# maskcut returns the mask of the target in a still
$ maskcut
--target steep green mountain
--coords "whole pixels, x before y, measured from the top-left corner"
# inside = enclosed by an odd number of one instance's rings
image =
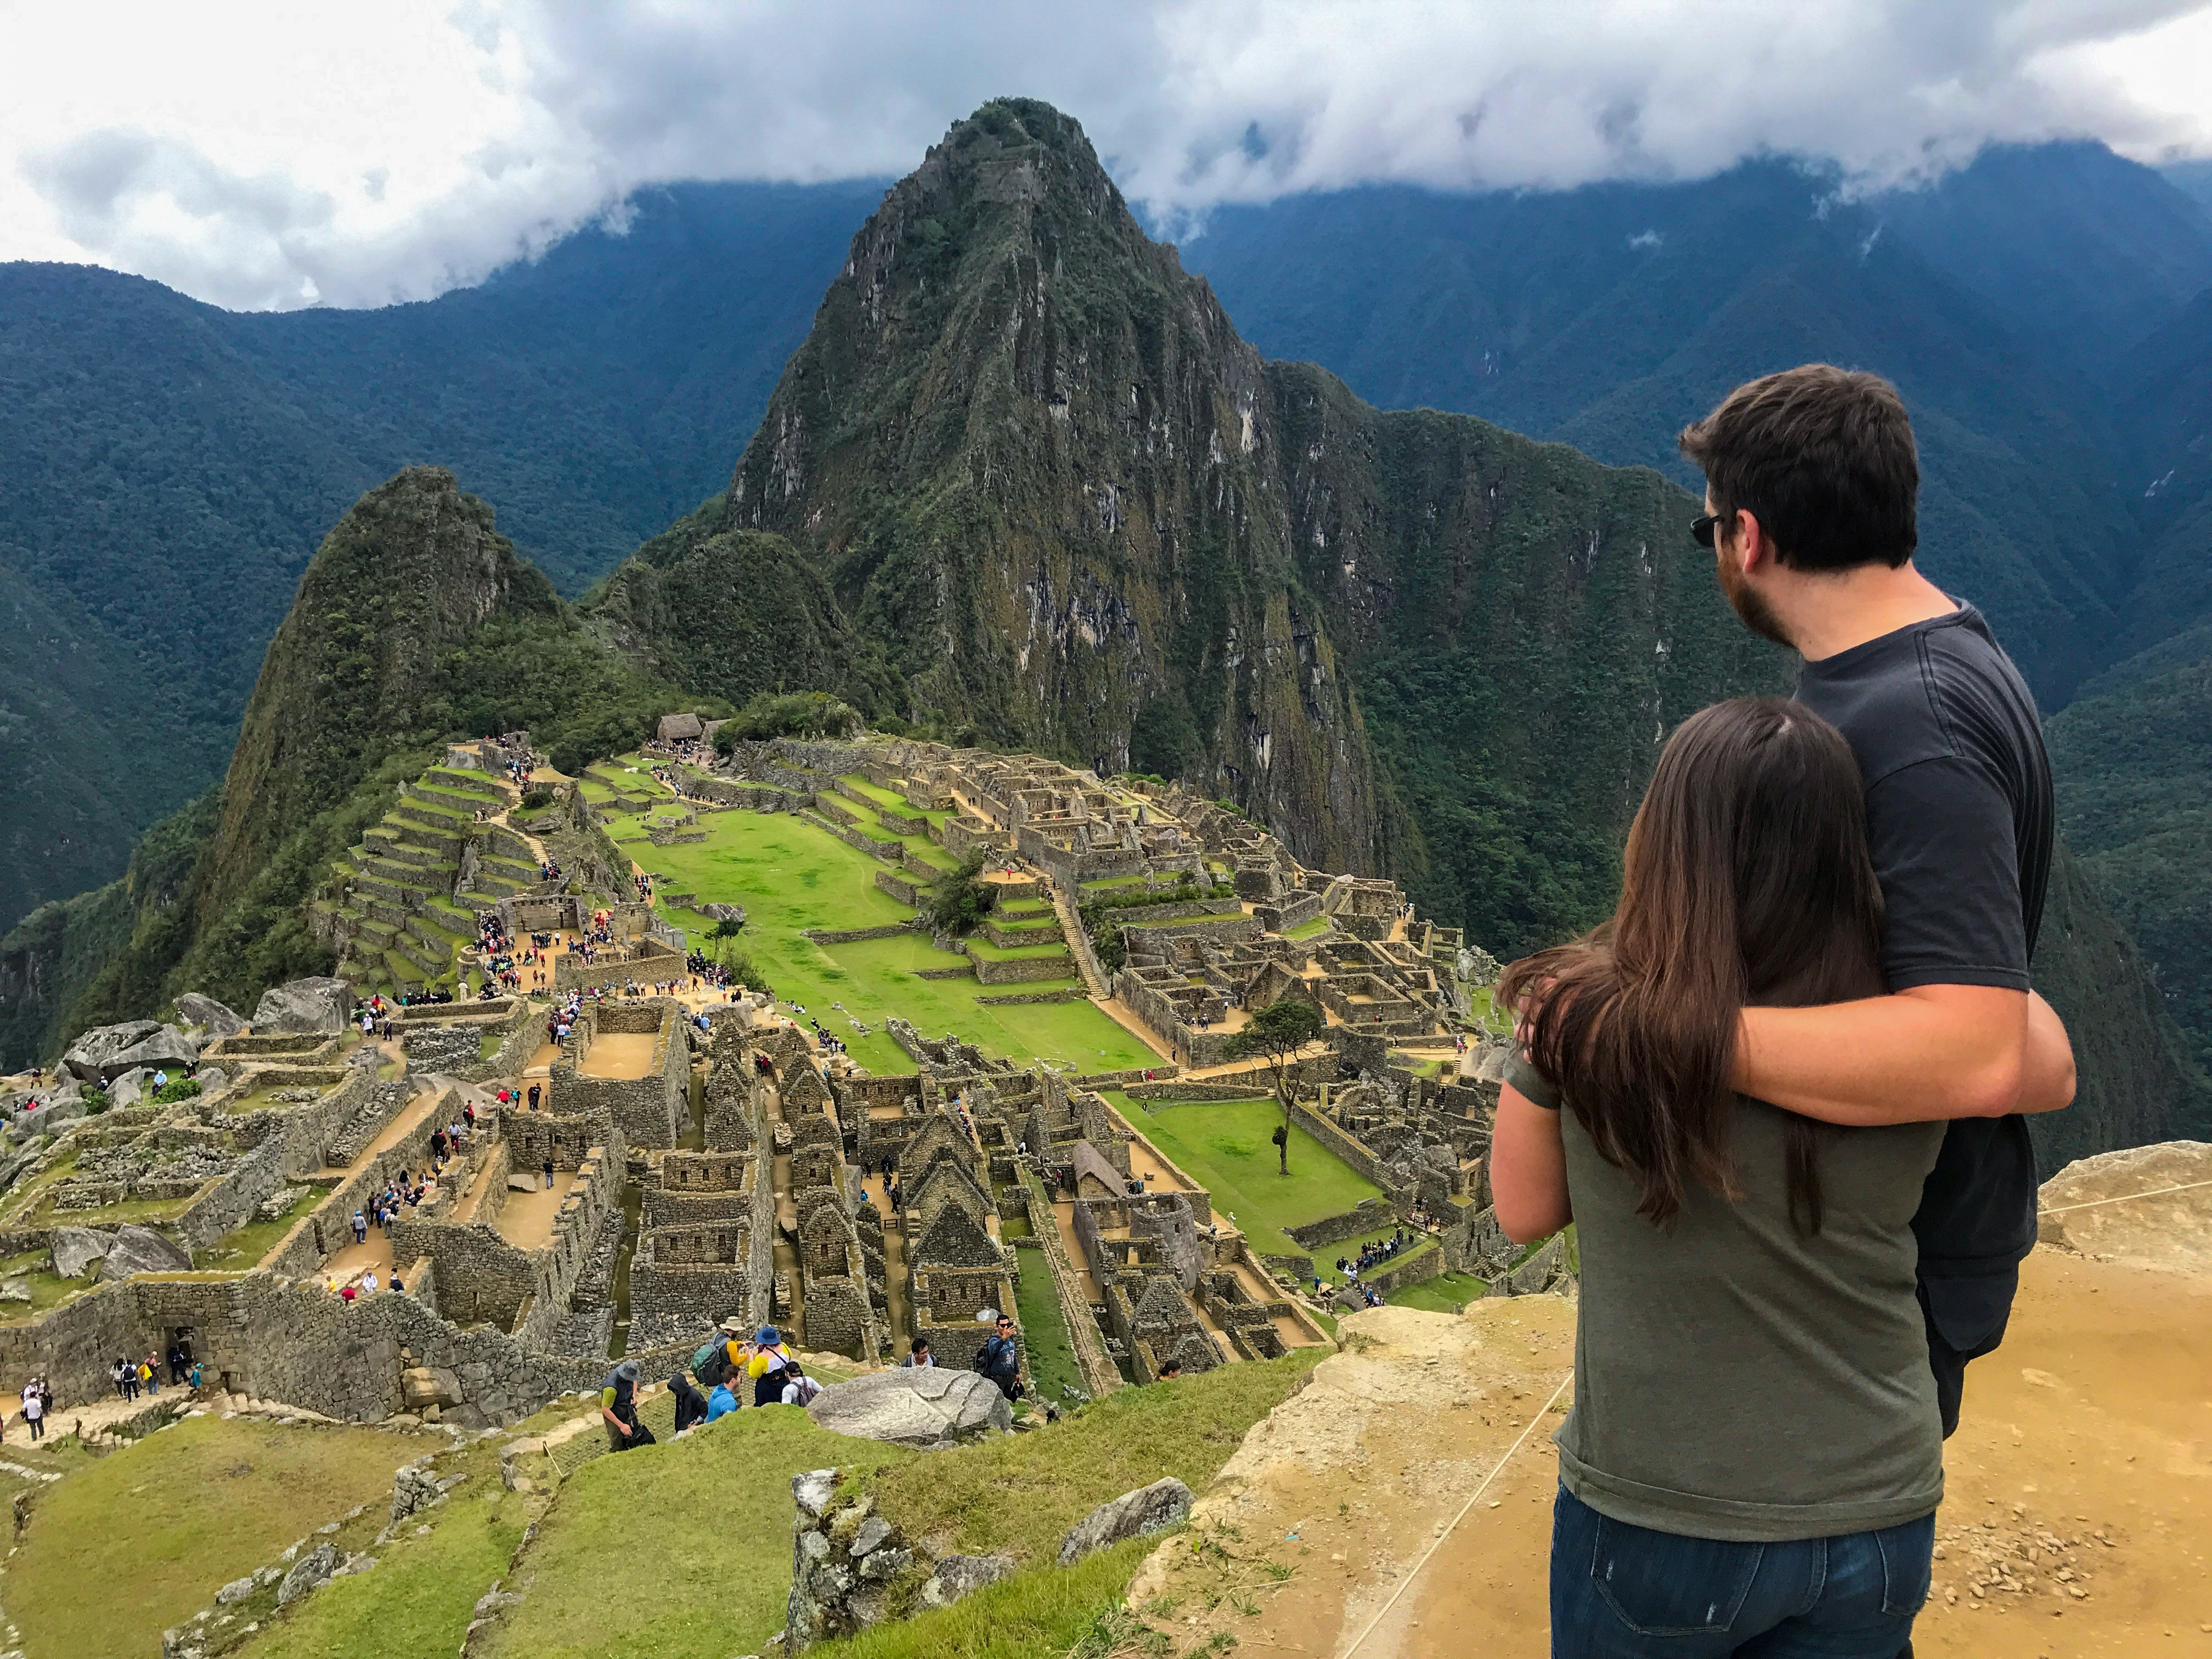
[[[222,789],[147,837],[123,882],[35,913],[0,943],[0,980],[12,1056],[36,1050],[74,1028],[145,1013],[186,988],[247,1005],[267,982],[330,968],[330,951],[311,931],[305,905],[340,856],[450,739],[526,727],[556,756],[576,765],[637,742],[656,714],[687,701],[607,647],[495,527],[491,510],[441,468],[412,467],[366,494],[325,537],[269,648]]]
[[[864,228],[731,481],[722,524],[780,534],[812,561],[862,634],[878,641],[902,680],[908,720],[971,723],[988,739],[1168,773],[1239,799],[1315,864],[1394,871],[1427,907],[1510,955],[1589,923],[1611,902],[1616,846],[1668,727],[1715,696],[1780,686],[1783,664],[1734,622],[1686,532],[1692,498],[1650,470],[1615,471],[1462,415],[1377,412],[1313,366],[1261,362],[1200,282],[1136,228],[1074,124],[1044,106],[1009,100],[957,126]],[[2082,1097],[2062,1134],[2098,1146],[2177,1129],[2203,1109],[2202,1086],[2126,938],[2069,865],[2044,957],[2045,978],[2085,1040]],[[1769,276],[1784,289],[1820,264],[1791,254]],[[1825,304],[1874,306],[1828,285]]]
[[[565,592],[577,592],[720,482],[878,186],[846,183],[817,187],[682,186],[640,193],[619,230],[595,227],[474,289],[381,311],[239,315],[198,304],[152,283],[85,266],[0,264],[0,451],[9,460],[0,504],[0,776],[35,808],[11,815],[0,872],[0,930],[43,902],[113,878],[138,835],[220,776],[264,650],[320,536],[362,491],[409,462],[435,458],[501,506],[519,541]]]
[[[1929,193],[1846,201],[1832,172],[1770,161],[1683,185],[1601,185],[1558,195],[1447,196],[1411,189],[1349,191],[1217,212],[1186,251],[1263,349],[1327,363],[1376,403],[1466,410],[1620,465],[1645,464],[1694,483],[1674,448],[1674,434],[1734,385],[1779,366],[1819,358],[1878,369],[1895,378],[1914,409],[1923,455],[1923,549],[1929,571],[1990,612],[2048,707],[2062,706],[2080,680],[2145,643],[2126,601],[2141,559],[2132,444],[2098,374],[2212,280],[2212,216],[2154,173],[2093,147],[2051,146],[1992,155]]]
[[[659,709],[806,685],[837,692],[884,722],[1180,778],[1241,802],[1316,866],[1396,872],[1425,907],[1510,955],[1589,923],[1611,902],[1615,848],[1668,727],[1713,697],[1780,685],[1783,665],[1729,616],[1686,530],[1695,502],[1655,470],[1613,468],[1464,415],[1374,410],[1322,368],[1264,361],[1173,251],[1144,235],[1074,123],[1040,103],[1006,100],[958,125],[860,228],[720,497],[650,539],[578,608],[567,606],[444,471],[412,467],[367,495],[326,538],[265,661],[224,788],[122,891],[90,896],[0,941],[0,978],[47,1000],[8,1013],[13,1031],[45,1033],[150,1007],[188,981],[242,1000],[264,981],[326,962],[301,913],[315,883],[446,738],[526,726],[566,764],[626,745]],[[1777,229],[1736,288],[1700,313],[1681,308],[1710,276],[1697,243],[1625,273],[1574,276],[1558,241],[1559,293],[1545,297],[1542,259],[1518,279],[1528,315],[1595,317],[1635,342],[1626,365],[1570,349],[1572,326],[1535,338],[1509,376],[1553,428],[1648,447],[1724,389],[1737,358],[1794,362],[1917,307],[1890,337],[1929,356],[1926,426],[1960,459],[1930,507],[1963,571],[1984,574],[2029,622],[2080,605],[2095,631],[2127,538],[2115,520],[2079,541],[1982,514],[1991,501],[2094,524],[2093,470],[2113,439],[2094,420],[2022,404],[1965,428],[1942,401],[1995,370],[1980,302],[1849,219],[1753,168],[1729,183]],[[2042,967],[2084,1042],[2084,1094],[2063,1133],[2099,1146],[2177,1131],[2199,1087],[2123,931],[2070,873]],[[2076,672],[2089,647],[2050,634],[2045,672]],[[1650,204],[1585,198],[1627,225]],[[2055,368],[2030,392],[2073,385]]]

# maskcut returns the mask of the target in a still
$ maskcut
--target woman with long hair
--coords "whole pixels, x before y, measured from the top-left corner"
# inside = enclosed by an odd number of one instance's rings
[[[1524,1243],[1576,1223],[1581,1280],[1574,1407],[1558,1434],[1561,1483],[1555,1510],[1551,1592],[1554,1655],[1897,1658],[1929,1590],[1935,1512],[1942,1495],[1942,1431],[1915,1283],[1914,1211],[1943,1137],[1942,1122],[1837,1130],[1735,1095],[1728,1085],[1741,1008],[1823,1004],[1881,994],[1881,898],[1869,851],[1860,773],[1841,734],[1800,704],[1774,697],[1722,702],[1692,717],[1670,738],[1627,838],[1621,898],[1613,918],[1585,938],[1514,964],[1499,981],[1499,1000],[1522,1011],[1521,1048],[1502,1086],[1490,1167],[1498,1222]]]

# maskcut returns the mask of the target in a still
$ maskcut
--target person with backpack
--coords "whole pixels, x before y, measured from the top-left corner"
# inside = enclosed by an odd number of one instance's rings
[[[21,1413],[28,1430],[30,1438],[34,1442],[43,1437],[43,1424],[46,1410],[46,1399],[40,1379],[35,1378],[25,1386],[21,1395]]]
[[[984,1343],[976,1358],[973,1369],[994,1382],[1010,1403],[1021,1397],[1022,1385],[1019,1377],[1019,1356],[1012,1319],[1001,1312],[997,1317],[994,1334]]]
[[[604,1380],[601,1393],[601,1413],[608,1426],[611,1449],[619,1451],[656,1442],[651,1430],[638,1420],[635,1402],[635,1391],[641,1370],[635,1360],[624,1359],[613,1368]]]
[[[782,1385],[779,1397],[779,1403],[804,1407],[821,1394],[821,1386],[806,1376],[796,1360],[787,1361],[781,1374]]]
[[[917,1337],[913,1340],[909,1354],[900,1362],[900,1369],[935,1368],[935,1361],[927,1338]]]
[[[775,1327],[765,1324],[756,1333],[750,1354],[745,1361],[745,1374],[754,1382],[754,1404],[776,1403],[781,1389],[770,1388],[767,1379],[792,1360]]]

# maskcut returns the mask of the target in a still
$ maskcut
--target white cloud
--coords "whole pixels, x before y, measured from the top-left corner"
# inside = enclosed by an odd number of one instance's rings
[[[905,172],[953,119],[1000,93],[1046,97],[1080,118],[1127,193],[1165,215],[1376,179],[1453,186],[1563,186],[1601,177],[1692,178],[1765,150],[1826,156],[1879,179],[1954,165],[1987,141],[2094,134],[2134,154],[2212,153],[2212,4],[2206,0],[1137,0],[1085,6],[979,0],[955,8],[910,0],[382,0],[374,7],[303,7],[290,0],[86,7],[0,0],[0,257],[90,260],[145,274],[226,306],[376,305],[466,283],[613,208],[637,185],[675,178],[811,179]]]

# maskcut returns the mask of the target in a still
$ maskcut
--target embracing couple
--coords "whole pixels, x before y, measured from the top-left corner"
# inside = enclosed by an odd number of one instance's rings
[[[1917,463],[1910,422],[1894,388],[1875,376],[1809,365],[1741,386],[1680,441],[1707,478],[1706,513],[1692,526],[1742,621],[1804,659],[1797,696],[1726,702],[1687,719],[1668,741],[1628,837],[1619,908],[1589,937],[1514,964],[1498,988],[1522,1020],[1497,1114],[1491,1174],[1499,1224],[1522,1243],[1577,1222],[1582,1291],[1573,1411],[1561,1429],[1551,1589],[1553,1655],[1897,1658],[1928,1592],[1944,1438],[1956,1425],[1966,1363],[1998,1345],[2036,1225],[2036,1175],[2023,1115],[2067,1105],[2075,1078],[2067,1033],[2028,977],[2054,841],[2050,774],[2032,696],[1983,620],[1915,569]]]

